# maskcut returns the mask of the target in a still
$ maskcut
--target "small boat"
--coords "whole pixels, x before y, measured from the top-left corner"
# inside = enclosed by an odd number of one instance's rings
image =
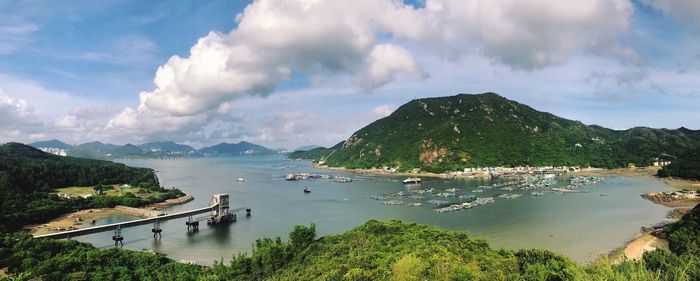
[[[306,193],[310,193],[311,191],[311,189],[307,187],[304,187],[303,192]]]
[[[604,197],[605,196],[609,196],[605,193],[602,193],[599,195]]]
[[[247,181],[243,178],[239,177],[237,180],[237,182],[244,182]]]
[[[410,177],[404,180],[403,179],[403,184],[420,184],[422,182],[421,178],[414,178]]]

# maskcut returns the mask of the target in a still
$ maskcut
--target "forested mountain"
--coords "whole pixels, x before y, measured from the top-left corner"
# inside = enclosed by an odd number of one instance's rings
[[[700,180],[700,145],[689,149],[678,157],[671,160],[671,164],[664,167],[659,171],[658,175],[662,177],[675,177],[689,179]]]
[[[146,152],[161,152],[166,153],[179,152],[188,153],[196,151],[194,148],[188,145],[177,144],[177,143],[170,141],[165,141],[163,142],[154,142],[138,145],[139,148]]]
[[[97,141],[93,141],[95,142],[84,143],[77,146],[80,147],[84,147],[93,149],[100,152],[104,154],[111,154],[113,150],[119,147],[118,145],[111,144],[107,143],[107,144]]]
[[[42,141],[34,142],[30,144],[29,145],[33,147],[40,148],[52,148],[65,149],[69,149],[73,147],[74,146],[65,143],[59,140],[53,139],[54,140]]]
[[[649,165],[657,158],[669,158],[680,154],[688,148],[700,142],[700,132],[683,128],[675,130],[638,127],[626,130],[614,130],[594,125],[588,125],[540,111],[493,93],[475,94],[461,94],[456,96],[420,99],[413,100],[403,105],[387,117],[378,120],[354,133],[340,146],[321,151],[312,150],[307,153],[291,154],[297,158],[308,158],[325,161],[326,165],[353,168],[364,168],[390,166],[404,170],[419,168],[430,171],[460,170],[466,167],[507,166],[545,166],[554,165],[608,167],[623,167],[631,163],[638,165]]]
[[[12,229],[26,224],[43,221],[73,210],[96,206],[106,207],[115,205],[121,202],[113,198],[98,196],[89,200],[76,199],[72,200],[64,200],[53,194],[55,188],[75,186],[93,186],[99,184],[111,184],[126,183],[146,189],[167,192],[160,187],[154,171],[150,169],[129,167],[123,164],[106,161],[59,156],[43,152],[32,147],[17,143],[8,143],[0,147],[0,205],[0,229],[5,228]],[[143,204],[148,203],[134,199],[130,204]],[[182,193],[173,191],[168,197],[174,197]]]
[[[113,158],[119,158],[131,156],[139,156],[144,154],[144,151],[142,150],[138,147],[134,145],[130,144],[126,144],[126,145],[119,147],[116,148],[112,151],[111,156]]]
[[[263,146],[243,141],[237,143],[222,143],[212,146],[203,148],[199,150],[202,154],[209,156],[232,156],[255,155],[261,155],[276,154],[277,152],[273,150]]]
[[[67,156],[79,158],[95,159],[100,160],[108,159],[107,154],[92,148],[80,145],[71,148],[67,150]]]

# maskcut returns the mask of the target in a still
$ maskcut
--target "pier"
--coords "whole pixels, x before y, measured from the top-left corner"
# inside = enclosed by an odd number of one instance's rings
[[[74,237],[109,231],[114,231],[112,238],[116,245],[123,245],[123,237],[121,233],[121,229],[149,224],[153,224],[152,231],[154,238],[160,238],[162,231],[160,224],[164,221],[188,217],[186,224],[188,231],[196,232],[199,228],[199,221],[206,221],[210,225],[215,225],[230,222],[235,222],[237,213],[245,212],[246,216],[251,216],[251,209],[244,207],[233,209],[229,207],[229,194],[214,194],[207,207],[171,214],[165,214],[155,217],[135,220],[105,225],[85,228],[48,234],[33,236],[37,238],[68,239]],[[208,214],[200,217],[194,217],[201,214]]]

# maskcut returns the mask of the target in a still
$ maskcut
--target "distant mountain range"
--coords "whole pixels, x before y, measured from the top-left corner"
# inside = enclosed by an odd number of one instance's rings
[[[242,142],[231,144],[233,143],[222,143],[212,146],[203,148],[198,151],[207,156],[228,156],[259,155],[264,155],[275,154],[279,153],[276,150],[270,149],[260,145],[249,143],[250,142],[240,141]]]
[[[290,157],[324,161],[325,165],[350,168],[397,167],[401,170],[409,170],[415,168],[437,172],[460,170],[467,167],[510,166],[562,166],[624,167],[630,164],[649,165],[658,158],[670,160],[700,143],[700,131],[685,129],[657,129],[640,127],[624,130],[614,130],[595,125],[588,125],[536,110],[528,106],[505,98],[495,93],[467,94],[446,97],[415,99],[403,105],[387,117],[378,120],[355,132],[346,140],[328,149],[318,148],[303,152],[293,152]]]
[[[66,156],[94,159],[142,158],[185,157],[212,156],[239,156],[248,155],[252,156],[261,155],[277,154],[279,151],[275,150],[259,145],[243,141],[239,143],[222,143],[198,150],[188,145],[180,144],[170,141],[166,141],[146,143],[138,145],[128,144],[122,146],[96,141],[73,146],[56,139],[52,140],[31,143],[30,146],[55,154]]]

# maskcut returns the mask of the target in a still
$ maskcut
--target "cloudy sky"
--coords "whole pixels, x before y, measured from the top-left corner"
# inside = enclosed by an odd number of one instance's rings
[[[14,141],[25,142],[57,138],[73,144],[97,140],[119,144],[171,140],[196,146],[245,140],[273,147],[293,147],[309,144],[332,145],[367,124],[392,112],[395,108],[414,98],[494,91],[506,97],[567,118],[617,129],[639,126],[700,129],[700,1],[694,0],[497,0],[424,0],[406,1],[394,0],[204,1],[198,0],[158,1],[119,0],[95,1],[0,0],[0,142]]]

